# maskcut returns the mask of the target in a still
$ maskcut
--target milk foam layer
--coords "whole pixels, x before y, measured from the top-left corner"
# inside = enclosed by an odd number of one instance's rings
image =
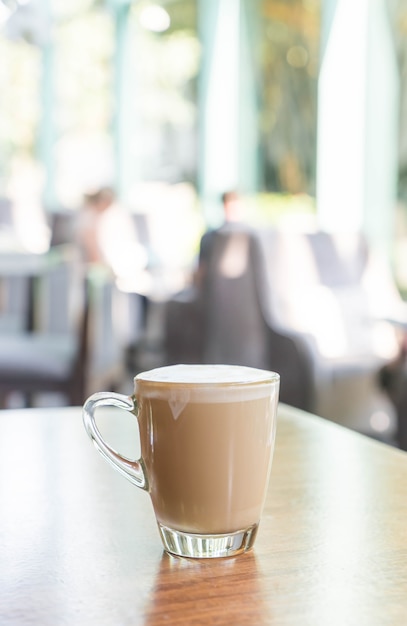
[[[241,401],[263,397],[270,394],[270,385],[275,385],[278,392],[279,375],[273,372],[244,366],[226,365],[186,365],[182,364],[158,368],[138,374],[135,378],[135,394],[140,393],[144,396],[166,399],[181,402],[230,402],[232,392],[235,399]]]

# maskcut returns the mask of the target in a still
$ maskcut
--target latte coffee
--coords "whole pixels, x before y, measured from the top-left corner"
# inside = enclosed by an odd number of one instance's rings
[[[228,556],[244,551],[253,545],[267,490],[274,444],[279,386],[279,376],[275,373],[242,366],[220,365],[175,365],[156,369],[136,375],[134,382],[134,394],[133,398],[111,393],[94,394],[84,405],[84,422],[90,436],[103,456],[131,481],[149,491],[165,550],[179,555],[197,557]],[[110,404],[131,410],[136,414],[140,432],[141,458],[137,462],[124,459],[104,442],[96,426],[93,413],[97,404]]]
[[[252,370],[227,366],[177,366],[155,370],[135,378],[135,394],[138,405],[138,418],[140,427],[142,456],[150,482],[149,489],[157,519],[161,524],[184,532],[217,534],[238,531],[259,522],[270,470],[272,448],[274,441],[275,421],[272,417],[277,394],[270,398],[270,382],[260,381]]]

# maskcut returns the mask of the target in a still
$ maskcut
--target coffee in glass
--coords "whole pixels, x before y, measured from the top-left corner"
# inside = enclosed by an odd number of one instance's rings
[[[220,365],[176,365],[156,369],[139,374],[134,378],[134,396],[129,398],[120,394],[102,392],[92,395],[84,405],[84,423],[88,433],[103,456],[131,481],[149,492],[164,547],[169,553],[190,557],[213,557],[234,555],[249,549],[254,542],[266,494],[273,454],[279,386],[279,377],[276,373],[242,366]],[[136,414],[139,426],[141,455],[140,461],[129,461],[110,448],[103,439],[96,425],[95,407],[107,404],[122,407]]]

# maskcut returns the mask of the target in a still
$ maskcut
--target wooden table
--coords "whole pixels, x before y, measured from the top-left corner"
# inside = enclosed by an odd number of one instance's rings
[[[221,625],[399,626],[407,624],[407,454],[376,442],[315,417],[281,405],[275,453],[269,493],[255,548],[245,555],[229,559],[195,561],[171,557],[163,553],[149,497],[113,471],[95,451],[84,431],[79,408],[0,411],[0,625],[17,626]],[[113,445],[131,457],[137,452],[128,440],[137,432],[136,421],[123,411],[113,419],[104,414],[99,417],[100,429]]]

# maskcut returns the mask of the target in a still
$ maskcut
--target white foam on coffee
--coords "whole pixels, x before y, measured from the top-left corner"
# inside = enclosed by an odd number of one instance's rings
[[[251,400],[264,397],[270,395],[270,384],[278,392],[279,375],[273,372],[249,367],[229,365],[185,365],[181,364],[158,368],[138,374],[135,378],[135,393],[141,393],[145,397],[151,397],[168,400],[172,408],[175,418],[179,415],[188,402],[225,402]]]

